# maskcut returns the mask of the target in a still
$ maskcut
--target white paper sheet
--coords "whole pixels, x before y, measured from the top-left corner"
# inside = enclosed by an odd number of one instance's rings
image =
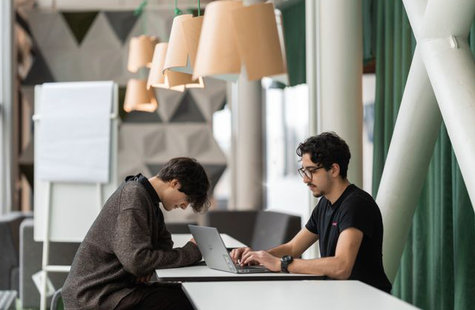
[[[113,81],[99,82],[44,83],[42,87],[40,96],[39,124],[35,137],[38,141],[38,148],[34,151],[38,152],[37,170],[39,175],[39,179],[46,181],[64,182],[108,183],[109,178],[110,140],[111,114],[113,91]]]

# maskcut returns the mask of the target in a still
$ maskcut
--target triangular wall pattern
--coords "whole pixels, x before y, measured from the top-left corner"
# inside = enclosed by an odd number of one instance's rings
[[[93,12],[63,12],[62,15],[74,36],[78,45],[81,45],[82,41],[88,32],[98,13],[97,10]]]

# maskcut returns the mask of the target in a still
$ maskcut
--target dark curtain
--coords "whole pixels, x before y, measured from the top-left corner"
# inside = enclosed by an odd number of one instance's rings
[[[424,309],[473,309],[475,302],[475,222],[473,209],[445,127],[442,125],[421,195],[416,202],[417,206],[412,222],[412,226],[401,261],[399,271],[393,285],[393,295]],[[373,189],[373,196],[377,193],[394,126],[416,43],[402,2],[393,0],[373,1],[376,6],[376,90],[374,136]],[[475,22],[470,37],[472,51],[475,56]]]

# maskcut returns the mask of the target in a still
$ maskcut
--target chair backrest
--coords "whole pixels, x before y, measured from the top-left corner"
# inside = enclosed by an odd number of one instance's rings
[[[0,216],[0,248],[2,253],[0,256],[0,290],[18,290],[18,279],[14,279],[13,277],[18,275],[19,255],[19,237],[20,225],[23,220],[33,215],[19,212],[12,212],[5,215]]]
[[[42,242],[38,242],[34,240],[34,223],[33,219],[27,219],[22,222],[20,230],[20,283],[19,292],[21,303],[24,308],[38,308],[40,304],[40,295],[32,279],[32,275],[42,269]],[[76,252],[81,243],[52,242],[50,245],[50,258],[49,263],[53,265],[71,265]],[[47,275],[55,288],[62,287],[67,276],[67,273],[59,272],[52,272]]]
[[[165,224],[168,231],[172,234],[188,234],[190,233],[188,227],[189,224],[193,225],[197,225],[197,223],[195,222],[170,222]]]
[[[52,297],[50,310],[56,310],[63,309],[64,307],[63,301],[62,298],[62,288],[56,290]]]
[[[219,210],[214,211],[210,211],[206,213],[205,218],[204,225],[214,227],[216,227],[220,233],[224,233],[240,241],[245,244],[250,245],[253,237],[254,230],[256,219],[258,212],[254,210],[250,211],[239,211]]]
[[[301,218],[298,216],[282,213],[270,211],[259,211],[255,224],[251,247],[255,250],[266,250],[291,240],[301,229]]]

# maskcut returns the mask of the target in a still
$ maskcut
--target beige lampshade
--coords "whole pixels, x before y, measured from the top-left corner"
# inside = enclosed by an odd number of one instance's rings
[[[169,43],[169,46],[165,62],[164,69],[192,74],[197,52],[199,41],[203,20],[203,16],[193,18],[191,14],[187,14],[174,17]]]
[[[246,69],[248,80],[256,80],[266,76],[271,76],[284,73],[286,72],[275,16],[274,7],[272,3],[262,3],[235,9],[231,13],[237,48],[239,52],[240,58]]]
[[[188,62],[188,51],[185,37],[183,29],[183,21],[189,20],[193,18],[192,14],[185,14],[174,17],[169,39],[167,54],[165,59],[164,70],[179,68],[182,68],[181,72],[183,72],[183,69],[187,66]]]
[[[194,78],[209,76],[230,80],[236,80],[241,68],[241,62],[237,48],[235,34],[232,22],[232,12],[236,9],[242,8],[242,3],[239,1],[214,1],[207,5],[202,27],[193,74]]]
[[[167,80],[163,72],[163,68],[165,61],[168,45],[169,44],[165,42],[155,44],[155,48],[154,50],[152,63],[147,82],[147,89],[150,89],[150,87],[154,87],[169,88]]]
[[[158,105],[153,89],[147,89],[146,86],[147,82],[144,80],[130,79],[127,84],[124,103],[124,109],[126,112],[130,112],[134,110],[141,111],[149,112],[153,112],[157,109]]]
[[[150,87],[156,87],[165,88],[177,91],[184,91],[185,88],[195,88],[204,87],[202,79],[193,80],[192,75],[180,72],[176,72],[168,70],[163,70],[163,65],[164,65],[169,43],[158,43],[155,48],[153,57],[152,66],[150,70],[148,79],[146,87],[150,90]]]
[[[128,68],[129,72],[137,72],[139,68],[144,67],[150,67],[152,62],[152,58],[155,45],[158,43],[158,38],[151,36],[142,35],[140,36],[131,38],[129,45]]]
[[[198,47],[201,33],[204,16],[200,16],[185,20],[182,23],[182,24],[186,45],[188,53],[189,61],[192,68],[194,68],[195,64]],[[191,71],[187,73],[193,73]]]
[[[203,88],[204,84],[202,78],[198,77],[197,79],[193,79],[192,75],[187,73],[171,71],[169,70],[165,70],[166,79],[171,90],[175,90],[182,91],[186,88]],[[183,88],[179,86],[185,87]]]
[[[284,65],[285,73],[280,74],[271,76],[269,77],[276,81],[288,86],[289,84],[289,78],[287,68],[287,62],[284,37],[283,23],[282,14],[280,10],[276,9],[277,10],[274,10],[276,18],[277,29],[279,38],[280,46]]]

